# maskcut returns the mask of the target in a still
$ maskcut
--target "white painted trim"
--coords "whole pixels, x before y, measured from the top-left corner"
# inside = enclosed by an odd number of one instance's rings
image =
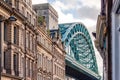
[[[113,52],[112,57],[112,69],[113,75],[112,73],[113,77],[112,76],[113,80],[115,80],[116,76],[115,78],[115,54],[114,56],[115,50],[115,29],[114,24],[115,26],[114,22],[115,24],[115,19],[114,21],[115,17],[114,13],[112,13],[112,54]]]
[[[120,27],[119,25],[118,27],[119,23],[117,25],[118,14],[117,16],[116,12],[120,3],[120,0],[116,0],[113,5],[112,11],[111,16],[112,14],[112,80],[120,80],[120,67],[119,69],[120,65],[120,49],[119,51],[120,47],[120,30],[119,32]]]

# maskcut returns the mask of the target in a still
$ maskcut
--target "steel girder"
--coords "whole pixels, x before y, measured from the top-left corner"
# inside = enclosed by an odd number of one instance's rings
[[[75,61],[87,68],[94,72],[98,74],[98,68],[97,66],[95,54],[93,46],[89,33],[87,29],[83,24],[79,23],[68,23],[66,24],[60,24],[59,26],[62,39],[63,44],[64,42],[65,49],[68,55],[70,55],[73,59],[74,57]]]

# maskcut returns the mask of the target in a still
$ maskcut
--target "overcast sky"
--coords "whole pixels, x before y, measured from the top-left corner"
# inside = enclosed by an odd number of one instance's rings
[[[100,12],[100,0],[32,0],[33,4],[46,3],[50,3],[53,7],[58,13],[59,17],[58,21],[60,22],[58,23],[63,23],[78,22],[82,22],[88,29],[93,41],[94,41],[94,39],[91,34],[94,30],[95,32],[96,27],[97,17]],[[102,75],[102,60],[97,50],[95,49],[96,54],[97,58],[97,59],[99,70],[100,75]]]

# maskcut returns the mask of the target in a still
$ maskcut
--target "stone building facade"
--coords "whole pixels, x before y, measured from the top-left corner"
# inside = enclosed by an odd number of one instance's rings
[[[47,29],[51,29],[49,30],[54,29],[58,29],[58,15],[56,11],[49,3],[44,3],[46,4],[39,4],[33,5],[33,8],[36,12],[38,16],[44,16],[45,18]]]
[[[65,53],[62,47],[59,47],[57,43],[53,42],[53,41],[47,33],[46,29],[46,25],[37,25],[38,23],[37,19],[37,15],[32,8],[32,0],[1,0],[0,3],[0,54],[2,59],[1,60],[1,66],[2,70],[1,75],[1,80],[56,80],[55,77],[56,79],[55,75],[56,75],[54,71],[57,70],[56,72],[61,73],[59,74],[61,75],[57,74],[58,79],[57,80],[64,80],[65,66]],[[17,19],[16,21],[10,21],[9,18],[12,17],[13,17]],[[53,64],[55,64],[60,67],[56,69],[55,65]],[[60,63],[59,61],[60,59]]]
[[[37,77],[38,75],[37,80],[54,80],[52,79],[53,77],[53,53],[54,55],[53,50],[52,39],[50,39],[50,38],[46,33],[46,29],[41,27],[45,27],[43,26],[38,26],[37,31],[38,35],[37,33],[37,72],[38,70]]]
[[[120,0],[101,0],[101,13],[98,17],[96,29],[96,37],[95,44],[103,59],[103,71],[104,69],[103,74],[103,80],[119,80],[120,78],[119,73],[120,75],[119,65],[120,61],[119,60],[119,42],[120,44],[119,39],[119,32],[120,28],[119,30],[120,20]]]
[[[50,30],[50,33],[52,34],[50,34],[53,41],[53,54],[54,52],[53,58],[54,56],[53,61],[53,80],[65,80],[65,54],[66,56],[65,52],[66,53],[63,46],[61,39],[61,37],[59,29],[52,29],[54,30]]]
[[[36,35],[35,31],[36,25],[36,14],[32,9],[32,4],[31,0],[1,0],[0,3],[0,11],[1,23],[0,21],[1,29],[1,35],[2,33],[1,40],[2,45],[1,48],[1,58],[2,75],[1,80],[23,80],[21,79],[28,80],[36,80],[36,71],[37,73],[35,66],[36,68],[37,63],[36,62]],[[14,16],[17,20],[18,21],[13,21],[15,22],[9,20],[10,16]]]

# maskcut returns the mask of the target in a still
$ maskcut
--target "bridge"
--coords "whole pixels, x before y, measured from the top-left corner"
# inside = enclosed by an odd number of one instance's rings
[[[70,78],[74,80],[100,80],[100,77],[98,73],[98,69],[96,59],[94,50],[93,45],[91,39],[91,38],[87,29],[82,23],[68,23],[64,24],[59,24],[59,27],[61,35],[62,41],[65,47],[65,50],[67,54],[66,55],[66,80],[69,80]]]

